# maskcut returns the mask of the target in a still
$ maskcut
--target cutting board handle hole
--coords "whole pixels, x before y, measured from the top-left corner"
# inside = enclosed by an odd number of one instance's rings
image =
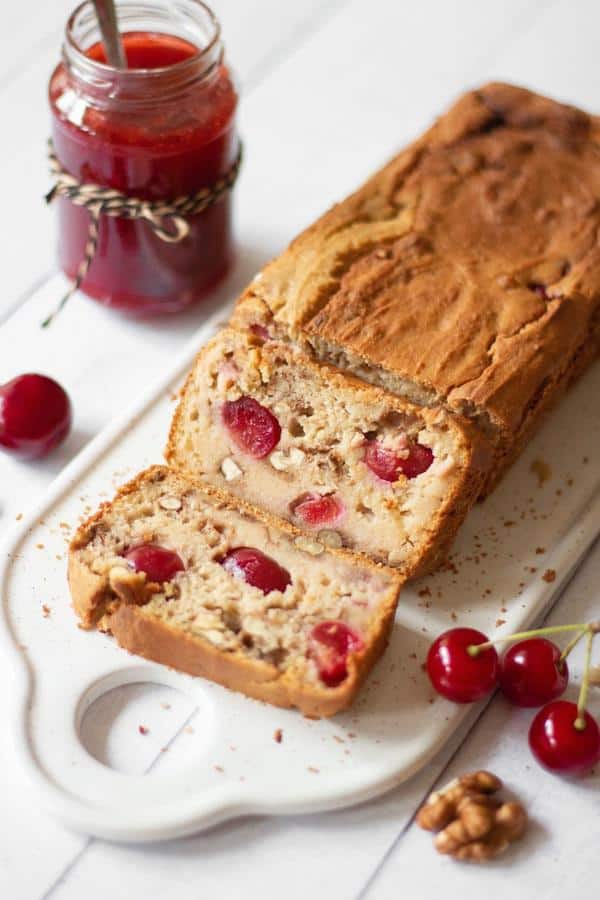
[[[199,707],[191,697],[174,687],[148,680],[130,681],[125,672],[127,682],[114,686],[114,678],[104,679],[87,690],[79,704],[78,727],[79,738],[86,751],[103,765],[125,774],[138,775],[160,773],[162,758],[170,750],[168,770],[172,772],[175,755],[184,765],[197,740],[191,740],[197,731],[191,724]]]

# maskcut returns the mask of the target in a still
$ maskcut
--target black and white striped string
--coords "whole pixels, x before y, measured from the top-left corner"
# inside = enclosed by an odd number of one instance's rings
[[[97,249],[100,218],[104,215],[112,217],[146,221],[159,238],[168,243],[178,243],[189,234],[190,225],[187,219],[203,212],[213,205],[225,192],[231,189],[237,179],[242,159],[242,148],[241,143],[237,156],[229,170],[209,187],[205,187],[192,194],[178,197],[171,201],[147,201],[127,195],[117,190],[90,183],[83,183],[63,169],[57,158],[52,142],[49,140],[49,152],[50,170],[56,182],[45,197],[46,202],[51,203],[56,197],[65,197],[76,205],[86,208],[89,214],[89,225],[84,254],[74,280],[54,312],[42,323],[42,327],[47,327],[83,282],[89,270]]]

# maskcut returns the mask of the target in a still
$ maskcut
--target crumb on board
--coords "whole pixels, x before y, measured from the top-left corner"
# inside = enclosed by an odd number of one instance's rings
[[[18,513],[15,518],[17,520],[15,521],[20,521],[23,517],[23,513]]]
[[[320,772],[320,770],[316,767],[312,766],[308,766],[307,769],[310,772],[315,774],[319,774]]]
[[[192,735],[195,733],[193,726],[189,725],[184,728],[185,733]]]
[[[48,618],[51,614],[51,608],[46,603],[42,603],[42,614],[44,618]]]
[[[495,627],[499,627],[506,623],[506,620],[502,618],[498,618],[495,623]]]
[[[545,582],[550,583],[554,582],[556,578],[556,574],[555,570],[551,569],[547,569],[544,573],[542,577]]]
[[[537,478],[539,488],[552,477],[552,470],[548,463],[541,459],[537,458],[531,462],[530,470]]]
[[[167,710],[171,709],[171,704],[167,702],[161,702],[160,706],[161,706],[162,709]]]
[[[218,765],[214,765],[213,767],[215,771],[219,772],[219,773],[223,774],[225,770],[224,769],[222,766]]]
[[[283,732],[281,728],[277,728],[273,734],[273,738],[276,743],[282,743],[283,737]]]

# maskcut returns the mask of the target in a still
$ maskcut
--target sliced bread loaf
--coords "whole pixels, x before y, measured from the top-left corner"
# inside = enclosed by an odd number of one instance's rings
[[[488,490],[524,447],[546,413],[569,385],[597,355],[600,341],[600,153],[600,118],[510,84],[492,83],[463,95],[428,131],[344,201],[335,205],[258,274],[243,296],[234,321],[259,323],[315,356],[422,405],[443,406],[473,420],[495,446],[495,457],[486,486]]]
[[[424,409],[342,373],[331,366],[315,363],[284,343],[268,340],[263,332],[224,330],[203,349],[189,378],[171,430],[166,459],[172,466],[210,483],[293,523],[331,546],[344,546],[413,575],[432,567],[445,555],[457,528],[481,488],[486,459],[482,440],[477,438],[472,427],[441,410]]]
[[[202,676],[233,689],[278,706],[299,708],[307,716],[330,716],[349,705],[375,661],[384,650],[393,621],[400,584],[398,576],[367,561],[358,563],[343,551],[326,549],[323,544],[228,499],[217,491],[195,485],[167,468],[156,466],[139,475],[77,531],[70,548],[69,577],[74,607],[84,626],[109,632],[129,651],[189,673]]]

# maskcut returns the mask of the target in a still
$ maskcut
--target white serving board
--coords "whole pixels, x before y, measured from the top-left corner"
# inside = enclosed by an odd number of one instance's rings
[[[0,560],[2,650],[14,658],[13,728],[27,771],[38,787],[41,804],[71,828],[113,840],[159,840],[194,832],[233,817],[253,813],[291,814],[348,806],[378,795],[412,775],[434,755],[473,708],[453,705],[434,695],[422,667],[432,637],[456,623],[469,624],[494,637],[525,628],[541,617],[600,530],[600,480],[596,454],[600,439],[600,365],[596,365],[568,396],[492,497],[471,512],[452,553],[452,566],[403,590],[390,646],[352,709],[332,720],[310,721],[293,711],[278,710],[205,681],[129,656],[105,635],[79,630],[70,605],[65,573],[67,522],[73,527],[123,482],[147,465],[160,460],[173,405],[173,395],[196,352],[223,319],[223,311],[202,327],[175,366],[138,403],[90,444],[59,476],[32,514],[18,524],[3,548]],[[141,682],[165,685],[183,692],[198,710],[194,751],[179,770],[145,776],[117,771],[95,760],[79,739],[82,717],[95,699],[116,686]],[[285,736],[280,744],[272,738],[278,728]]]

